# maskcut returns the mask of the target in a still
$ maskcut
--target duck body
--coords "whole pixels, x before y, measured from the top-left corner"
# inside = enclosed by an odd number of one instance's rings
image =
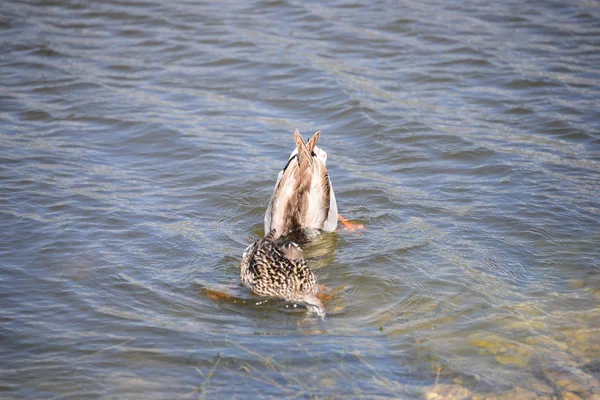
[[[316,132],[306,144],[296,129],[294,135],[296,149],[292,152],[284,169],[279,173],[272,197],[265,214],[264,223],[265,233],[275,229],[274,239],[294,233],[301,232],[313,238],[320,230],[327,231],[336,231],[338,216],[337,205],[333,188],[326,166],[327,153],[316,145],[320,136],[320,132]]]
[[[245,250],[240,266],[240,278],[243,285],[256,295],[281,299],[306,306],[309,312],[313,312],[322,317],[326,314],[324,308],[317,295],[321,290],[316,277],[303,259],[294,259],[290,256],[298,255],[300,250],[294,245],[279,246],[275,241],[275,228],[262,239],[256,241]]]

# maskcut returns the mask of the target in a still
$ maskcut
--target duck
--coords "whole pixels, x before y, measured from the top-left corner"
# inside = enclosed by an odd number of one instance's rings
[[[296,257],[301,257],[301,248],[290,241],[283,246],[276,242],[276,229],[272,229],[264,238],[255,241],[244,251],[239,271],[242,285],[258,296],[282,299],[288,302],[305,306],[309,313],[314,313],[323,319],[325,315],[325,308],[317,295],[321,292],[321,288],[315,275],[304,259]]]
[[[338,219],[338,209],[332,183],[326,167],[327,153],[317,146],[321,132],[317,131],[306,143],[296,128],[294,134],[295,148],[290,155],[284,168],[279,172],[273,193],[270,199],[264,218],[264,232],[275,231],[275,239],[295,233],[303,233],[310,238],[316,237],[320,231],[332,232],[336,230]]]

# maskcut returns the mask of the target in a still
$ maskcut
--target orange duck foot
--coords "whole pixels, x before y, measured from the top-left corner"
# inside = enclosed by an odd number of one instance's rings
[[[332,294],[318,293],[317,296],[322,302],[327,303],[334,299],[334,295]]]
[[[342,286],[335,289],[333,289],[330,293],[326,293],[330,291],[329,290],[325,285],[320,285],[321,287],[321,292],[317,294],[317,296],[321,301],[326,303],[332,301],[337,293],[338,293],[344,289],[346,287]]]
[[[344,230],[347,231],[353,232],[355,231],[366,230],[363,224],[353,222],[345,218],[340,215],[338,215],[338,220],[342,225]]]
[[[204,294],[209,298],[213,300],[230,300],[234,297],[226,293],[214,290],[208,289],[203,289]]]
[[[321,289],[319,293],[317,293],[317,298],[318,298],[323,302],[328,302],[332,300],[333,298],[333,293],[326,293],[328,292],[328,288],[324,285],[320,285],[320,289]]]

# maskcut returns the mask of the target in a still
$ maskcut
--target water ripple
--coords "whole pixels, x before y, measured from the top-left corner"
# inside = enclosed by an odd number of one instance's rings
[[[213,3],[103,0],[97,1],[1,1],[0,6],[0,183],[0,291],[3,295],[0,359],[4,367],[0,385],[9,398],[59,397],[323,397],[414,398],[459,393],[482,397],[585,396],[599,391],[597,327],[600,203],[598,112],[598,9],[593,2],[473,3],[430,1],[398,4],[387,1],[311,3],[289,0]],[[330,316],[319,322],[288,303],[258,300],[238,285],[238,262],[248,237],[262,236],[262,218],[277,175],[292,148],[294,127],[306,136],[319,129],[342,216],[364,223],[366,231],[329,234],[306,248],[310,266],[332,294],[324,300]]]

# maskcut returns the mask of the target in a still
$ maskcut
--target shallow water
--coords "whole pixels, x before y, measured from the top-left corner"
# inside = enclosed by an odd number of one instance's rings
[[[406,3],[374,1],[364,2],[231,1],[222,3],[142,1],[5,1],[0,2],[0,275],[0,388],[3,398],[347,398],[600,397],[600,4],[596,1],[489,2],[431,1]],[[306,250],[319,281],[334,291],[325,321],[308,316],[299,308],[272,301],[262,304],[237,285],[238,264],[248,236],[261,237],[263,215],[277,175],[292,148],[294,127],[307,137],[320,128],[341,215],[365,224],[366,231],[328,233]],[[207,289],[232,294],[231,300],[214,298]]]

